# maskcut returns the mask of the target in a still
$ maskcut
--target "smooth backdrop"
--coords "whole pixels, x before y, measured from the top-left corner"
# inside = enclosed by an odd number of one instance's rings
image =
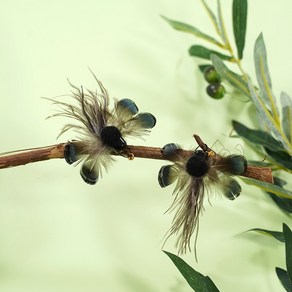
[[[49,145],[75,138],[73,133],[55,140],[66,120],[45,118],[56,110],[48,101],[40,98],[67,94],[71,91],[67,78],[75,85],[95,89],[96,84],[88,68],[95,72],[113,98],[133,98],[142,111],[149,111],[157,117],[157,124],[146,141],[132,140],[128,142],[139,145],[162,146],[169,142],[176,142],[187,148],[194,148],[193,132],[199,134],[210,145],[219,140],[215,145],[217,151],[228,149],[231,153],[244,151],[247,158],[255,158],[242,141],[229,138],[232,118],[253,125],[247,116],[248,104],[237,100],[233,95],[226,95],[222,101],[213,100],[205,95],[205,82],[197,70],[198,61],[188,56],[187,50],[192,44],[201,43],[192,36],[174,31],[159,15],[163,15],[192,24],[206,32],[215,34],[199,0],[168,1],[163,0],[80,1],[2,0],[0,12],[0,131],[1,135],[0,152]],[[79,167],[68,166],[63,160],[52,160],[0,171],[0,290],[4,292],[81,292],[85,291],[130,292],[185,292],[191,289],[161,249],[164,235],[170,226],[173,214],[164,214],[172,201],[172,186],[162,190],[157,183],[157,171],[167,162],[136,159],[132,162],[119,157],[113,167],[95,186],[86,185],[79,176]],[[289,220],[257,189],[242,184],[242,195],[232,202],[217,196],[211,197],[212,207],[206,202],[205,211],[200,220],[200,229],[197,249],[199,262],[195,263],[194,254],[187,254],[184,259],[202,273],[210,276],[221,291],[254,292],[266,292],[283,291],[274,271],[275,266],[285,267],[283,246],[271,238],[241,232],[256,227],[280,230],[282,222]],[[258,34],[263,31],[268,51],[269,65],[276,95],[282,90],[292,95],[290,51],[292,46],[291,22],[292,2],[288,0],[272,1],[257,0],[249,2],[249,15],[244,65],[248,73],[254,78],[253,45]],[[231,36],[231,1],[222,1],[227,28]],[[176,254],[172,238],[163,248]],[[216,1],[209,2],[215,8]]]

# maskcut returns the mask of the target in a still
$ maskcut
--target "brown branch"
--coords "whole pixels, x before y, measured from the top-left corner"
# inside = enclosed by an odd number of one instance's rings
[[[16,151],[0,154],[0,169],[5,168],[23,165],[30,163],[52,159],[60,158],[64,158],[64,153],[65,147],[69,143],[62,143],[54,145],[48,146]],[[165,160],[175,160],[175,158],[168,157],[166,158],[162,153],[162,149],[158,147],[154,147],[138,146],[129,145],[128,147],[130,151],[135,157],[139,158],[143,158]],[[245,172],[241,176],[252,178],[266,182],[273,183],[273,178],[271,168],[267,167],[262,167],[252,166],[248,165]],[[179,149],[177,152],[178,156],[189,157],[193,154],[193,151]],[[78,144],[78,140],[70,143]],[[118,154],[113,153],[114,156]]]
[[[67,143],[62,143],[54,145],[34,148],[16,151],[9,152],[0,154],[0,169],[5,168],[23,165],[30,163],[41,161],[58,158],[64,158],[64,150]]]

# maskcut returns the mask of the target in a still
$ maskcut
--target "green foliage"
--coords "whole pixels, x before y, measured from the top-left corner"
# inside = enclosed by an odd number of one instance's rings
[[[273,194],[277,196],[282,198],[286,198],[290,200],[292,200],[292,192],[285,189],[283,187],[272,184],[258,180],[250,178],[244,177],[240,178],[247,184],[249,184],[257,187],[265,191]]]
[[[266,107],[273,111],[272,112],[273,117],[276,117],[278,115],[277,110],[275,103],[274,96],[272,91],[272,87],[270,75],[267,62],[267,54],[263,36],[264,35],[260,34],[255,43],[254,50],[254,60],[256,72],[257,79],[259,86],[261,97]]]
[[[289,227],[285,224],[283,224],[283,232],[285,244],[286,264],[287,271],[284,270],[278,267],[276,267],[276,271],[277,275],[283,286],[288,292],[292,292],[292,233]]]
[[[248,5],[247,0],[233,0],[232,9],[233,36],[237,52],[236,57],[225,28],[220,0],[217,0],[217,9],[216,13],[209,7],[205,0],[201,0],[204,7],[216,32],[216,36],[210,36],[191,26],[163,18],[174,28],[178,30],[188,32],[205,41],[210,45],[215,46],[215,50],[204,46],[195,44],[190,47],[188,51],[191,56],[205,60],[210,60],[220,78],[220,82],[211,82],[205,76],[205,80],[214,88],[215,84],[227,83],[236,91],[247,99],[257,111],[259,120],[256,129],[251,129],[237,121],[232,121],[233,128],[238,136],[242,138],[254,148],[261,158],[265,156],[265,162],[280,176],[284,173],[289,176],[292,172],[292,99],[287,93],[282,92],[279,99],[273,92],[271,76],[268,65],[267,52],[263,34],[259,34],[258,38],[255,40],[253,56],[256,76],[256,83],[248,76],[252,75],[245,72],[241,63],[243,57],[247,24]],[[284,188],[286,184],[284,180],[276,176],[273,184],[245,177],[241,178],[246,184],[250,184],[266,192],[274,204],[289,216],[292,212],[292,192]],[[255,228],[248,230],[273,237],[285,244],[286,258],[286,270],[276,267],[276,273],[286,291],[292,291],[292,233],[287,225],[283,223],[283,232],[273,231],[260,228]],[[187,264],[180,259],[172,255],[171,258],[188,281],[193,277],[201,281],[201,288],[196,287],[197,291],[210,291],[202,288],[204,276],[191,268],[188,270],[189,274],[182,272],[182,266]],[[199,69],[203,74],[210,64],[199,64]],[[228,63],[236,64],[238,70],[230,69]],[[265,165],[259,161],[255,165]],[[206,93],[210,93],[210,87]]]
[[[283,224],[283,230],[285,241],[286,260],[286,263],[288,275],[291,281],[292,281],[292,233],[289,227],[285,224]]]
[[[272,150],[277,151],[282,151],[284,150],[282,144],[268,133],[260,130],[252,130],[240,123],[236,121],[232,121],[233,128],[239,136],[243,137],[251,143],[257,144]]]
[[[164,252],[172,261],[186,280],[192,289],[197,292],[219,292],[218,288],[216,286],[211,279],[207,276],[205,276],[195,270],[179,257],[169,252],[164,251]]]
[[[248,85],[244,78],[238,74],[234,72],[229,69],[228,68],[218,56],[212,54],[211,59],[211,60],[215,68],[221,77],[223,79],[229,83],[229,84],[235,88],[245,96],[249,97],[249,90]]]
[[[278,267],[276,267],[275,270],[278,277],[283,286],[286,290],[288,292],[292,292],[292,288],[291,281],[289,278],[287,271]]]
[[[283,212],[292,213],[292,200],[289,198],[281,197],[276,195],[271,192],[267,192],[267,193],[275,203]],[[284,184],[285,186],[286,182],[278,177],[274,177],[274,185],[281,187],[281,192],[284,188]]]
[[[160,16],[165,20],[176,30],[184,32],[189,33],[195,36],[203,39],[212,43],[216,45],[222,46],[217,40],[202,32],[198,29],[188,24],[170,19],[164,16]]]
[[[199,45],[194,45],[190,47],[189,52],[190,55],[196,57],[201,57],[199,58],[210,60],[211,56],[211,55],[215,55],[224,60],[232,60],[232,56],[228,56],[213,50],[211,50],[203,46]]]
[[[290,97],[287,93],[283,92],[282,92],[280,97],[282,109],[282,123],[283,131],[289,142],[292,143],[292,101]]]
[[[274,231],[258,228],[254,228],[247,231],[254,231],[258,233],[273,237],[279,241],[281,242],[285,242],[284,236],[282,232]]]
[[[238,56],[239,59],[242,59],[245,42],[246,27],[247,21],[247,0],[234,0],[233,3],[233,11],[232,9],[233,15],[233,28],[234,36],[237,48]]]

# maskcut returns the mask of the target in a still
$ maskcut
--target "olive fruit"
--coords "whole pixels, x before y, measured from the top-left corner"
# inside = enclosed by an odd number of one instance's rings
[[[225,92],[225,90],[224,86],[219,83],[212,83],[214,84],[209,84],[206,89],[207,94],[211,97],[215,99],[220,99],[224,96]]]
[[[209,83],[216,83],[220,82],[221,79],[219,74],[218,73],[215,69],[214,66],[208,66],[204,71],[204,76],[205,80]]]

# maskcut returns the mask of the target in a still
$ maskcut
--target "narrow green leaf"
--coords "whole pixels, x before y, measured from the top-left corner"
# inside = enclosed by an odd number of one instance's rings
[[[287,271],[278,267],[276,267],[276,273],[280,281],[287,292],[292,292],[292,284],[289,278]]]
[[[274,175],[274,184],[279,185],[277,186],[284,187],[286,184],[287,186],[287,181],[279,177],[275,177]]]
[[[290,280],[292,283],[292,233],[289,227],[284,223],[283,224],[283,230],[285,241],[286,262],[287,272]]]
[[[253,231],[269,236],[274,237],[276,239],[281,242],[285,242],[283,233],[282,232],[274,231],[263,229],[258,228],[254,228],[247,231]]]
[[[244,177],[241,176],[240,178],[247,184],[256,186],[263,190],[267,192],[270,192],[280,197],[285,198],[292,199],[292,192],[282,188],[282,187],[265,182],[250,178]]]
[[[291,143],[292,141],[292,102],[291,98],[287,93],[283,92],[282,91],[280,97],[282,109],[282,127],[285,134],[287,138]]]
[[[202,64],[198,66],[200,71],[203,73],[204,73],[205,69],[211,66],[210,64]]]
[[[250,142],[252,143],[261,145],[274,151],[284,151],[284,149],[281,143],[279,142],[268,133],[260,130],[253,130],[236,121],[232,121],[232,124],[234,129],[237,133],[240,136],[246,139]]]
[[[269,129],[269,130],[273,132],[277,140],[281,142],[285,148],[289,153],[292,153],[292,147],[289,143],[285,137],[283,137],[283,134],[281,130],[271,115],[269,111],[266,107],[264,102],[260,99],[255,90],[253,84],[252,84],[249,79],[248,84],[248,86],[250,94],[250,96],[259,114],[262,118],[263,122],[266,124]]]
[[[225,27],[222,11],[221,7],[221,3],[220,0],[217,0],[217,5],[218,23],[219,27],[220,35],[223,40],[226,47],[229,48],[230,48],[230,45],[227,33]]]
[[[272,91],[272,87],[271,80],[268,67],[266,49],[264,41],[263,36],[264,35],[260,34],[255,43],[254,50],[254,58],[256,74],[257,79],[261,94],[261,96],[266,105],[271,111],[274,118],[276,118],[279,116],[274,96]]]
[[[205,284],[209,292],[215,292],[219,291],[219,290],[209,276],[205,276],[204,279],[205,280]]]
[[[246,27],[247,21],[247,0],[233,0],[233,29],[235,41],[237,47],[238,57],[241,60],[243,56],[243,52],[245,44]]]
[[[207,41],[211,42],[211,43],[216,45],[222,47],[222,44],[212,37],[202,32],[198,29],[193,26],[190,25],[182,22],[170,19],[164,16],[161,16],[165,21],[171,25],[171,27],[175,29],[176,30],[184,32],[189,33]]]
[[[201,0],[211,20],[218,34],[220,34],[220,31],[216,17],[205,1],[206,0]]]
[[[211,279],[207,276],[205,276],[195,270],[179,257],[169,252],[164,251],[164,252],[172,261],[181,273],[193,290],[197,292],[219,292],[218,288],[215,285]]]
[[[267,148],[265,148],[266,153],[276,162],[282,166],[283,167],[292,170],[292,156],[290,156],[287,152],[283,151],[273,151]]]
[[[267,192],[267,193],[275,203],[281,210],[285,212],[292,213],[292,199],[282,198],[275,195],[269,192]],[[287,184],[285,181],[278,177],[275,177],[274,175],[274,184],[279,186],[283,188],[284,185]]]
[[[212,54],[217,56],[222,59],[231,61],[233,57],[225,55],[220,53],[216,51],[211,50],[203,46],[199,45],[194,45],[190,47],[189,52],[190,55],[193,56],[199,57],[205,59],[210,59],[210,58]]]
[[[213,65],[220,76],[228,82],[234,87],[238,90],[244,95],[250,98],[250,95],[247,83],[245,82],[241,76],[228,69],[227,67],[219,57],[215,55],[212,55],[211,58]]]

